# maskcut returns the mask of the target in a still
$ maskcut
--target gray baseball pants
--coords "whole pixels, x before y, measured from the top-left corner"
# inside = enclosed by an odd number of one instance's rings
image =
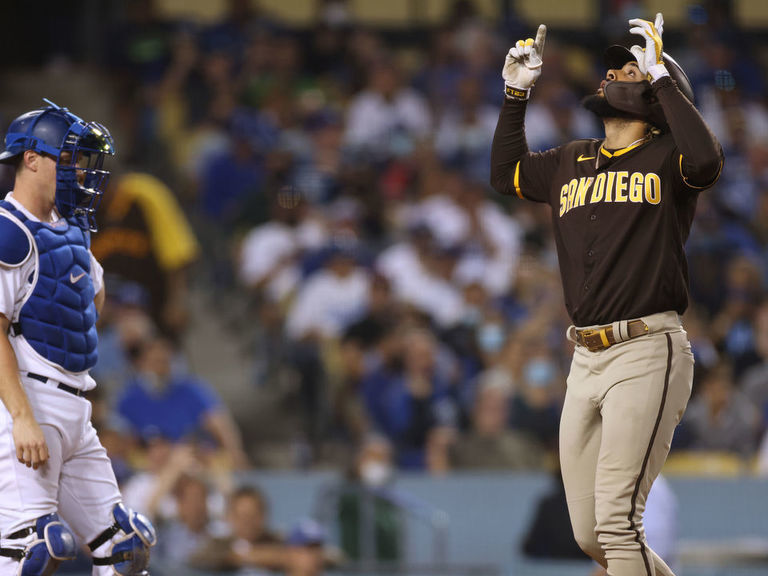
[[[647,496],[668,455],[674,431],[682,416],[691,393],[694,362],[690,344],[676,312],[665,312],[641,318],[648,327],[648,333],[593,353],[582,346],[576,345],[569,375],[560,428],[560,461],[571,521],[576,541],[585,552],[608,570],[609,576],[675,576],[669,567],[647,546],[642,519]],[[575,327],[570,326],[568,338],[575,342]]]

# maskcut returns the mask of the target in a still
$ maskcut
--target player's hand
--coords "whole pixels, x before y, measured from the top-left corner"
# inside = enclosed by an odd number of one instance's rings
[[[654,23],[641,19],[635,19],[629,20],[630,27],[630,33],[639,35],[644,41],[646,47],[637,46],[633,46],[630,50],[637,59],[640,70],[644,74],[650,74],[654,80],[668,74],[662,57],[663,47],[663,43],[662,38],[664,21],[661,13],[657,13]]]
[[[36,470],[48,460],[49,456],[47,444],[42,430],[40,426],[32,416],[20,417],[14,419],[12,433],[14,442],[16,449],[16,455],[19,462]]]
[[[542,63],[542,57],[546,35],[546,26],[542,24],[538,28],[536,39],[529,38],[525,40],[518,40],[515,46],[510,49],[505,59],[502,76],[508,86],[522,90],[527,90],[534,85],[541,73]]]

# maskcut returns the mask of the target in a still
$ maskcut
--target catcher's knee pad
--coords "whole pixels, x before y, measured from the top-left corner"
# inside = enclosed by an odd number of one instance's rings
[[[157,540],[155,529],[148,518],[125,507],[121,502],[114,506],[112,511],[115,522],[92,541],[88,545],[92,552],[108,542],[112,543],[105,557],[93,557],[94,565],[102,566],[111,565],[115,573],[120,576],[142,576],[147,574],[146,569],[149,564],[150,548],[156,544]]]
[[[9,557],[19,559],[18,576],[48,576],[54,573],[62,561],[76,558],[77,548],[74,535],[60,520],[56,512],[41,517],[36,520],[34,527],[30,527],[17,531],[6,538],[10,540],[25,538],[27,542],[25,548],[0,548],[0,554]]]

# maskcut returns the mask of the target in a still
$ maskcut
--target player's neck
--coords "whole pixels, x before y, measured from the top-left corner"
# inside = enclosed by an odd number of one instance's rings
[[[611,150],[616,150],[628,147],[644,137],[648,131],[648,127],[646,123],[640,120],[623,119],[615,118],[604,118],[605,132],[606,136],[604,142],[604,148]]]
[[[21,182],[17,178],[13,192],[13,198],[17,201],[33,215],[42,222],[50,222],[53,207],[43,191],[36,190],[34,186],[26,182]]]

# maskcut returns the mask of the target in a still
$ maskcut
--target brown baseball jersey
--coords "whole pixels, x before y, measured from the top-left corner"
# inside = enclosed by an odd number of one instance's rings
[[[578,140],[541,153],[520,152],[525,143],[521,133],[525,102],[506,100],[494,141],[494,149],[495,187],[498,191],[550,205],[567,310],[576,326],[603,324],[669,310],[684,312],[688,304],[688,272],[684,249],[695,211],[698,192],[713,184],[723,157],[716,158],[714,179],[710,172],[705,185],[695,185],[687,175],[685,157],[670,133],[645,138],[623,149],[607,151],[602,140]]]

